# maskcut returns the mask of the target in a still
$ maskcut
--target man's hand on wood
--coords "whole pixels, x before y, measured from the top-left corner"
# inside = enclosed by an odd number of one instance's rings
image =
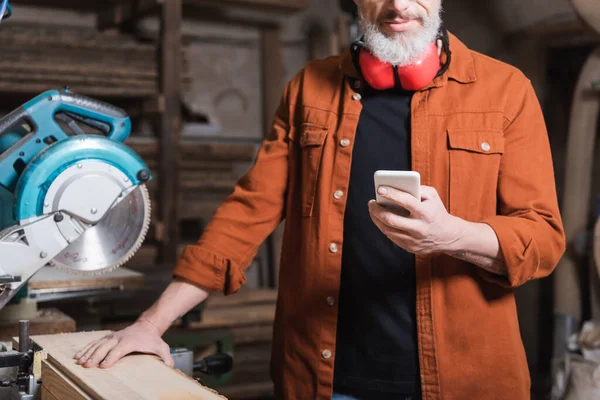
[[[157,328],[149,321],[142,318],[132,325],[121,331],[108,335],[103,338],[89,344],[75,355],[76,363],[88,368],[92,368],[98,366],[101,368],[108,368],[115,364],[121,358],[131,353],[137,352],[158,355],[168,366],[174,366],[174,361],[170,353],[170,347],[163,341]]]

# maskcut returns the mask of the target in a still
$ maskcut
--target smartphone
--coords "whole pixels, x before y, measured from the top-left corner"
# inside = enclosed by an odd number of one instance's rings
[[[374,173],[374,180],[376,197],[376,201],[383,206],[390,208],[401,208],[397,204],[380,196],[377,191],[380,186],[387,186],[409,193],[420,201],[421,201],[421,191],[420,174],[415,171],[401,171],[379,170]]]

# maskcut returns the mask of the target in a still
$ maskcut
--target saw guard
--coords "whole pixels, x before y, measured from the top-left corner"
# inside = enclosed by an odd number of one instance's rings
[[[15,217],[18,221],[42,215],[44,214],[43,206],[46,193],[54,179],[64,170],[80,161],[87,160],[98,160],[114,166],[126,174],[132,185],[138,185],[143,183],[138,176],[141,170],[149,173],[149,169],[144,161],[131,149],[120,142],[102,136],[86,135],[84,136],[76,136],[57,142],[38,154],[26,167],[17,184],[15,192]]]
[[[142,159],[132,150],[122,143],[102,136],[87,135],[73,137],[57,142],[40,153],[28,164],[17,184],[15,195],[15,216],[18,221],[24,221],[53,213],[62,213],[63,220],[58,225],[62,234],[68,233],[65,238],[73,236],[62,228],[72,221],[74,225],[79,225],[82,229],[75,229],[75,239],[54,256],[51,264],[70,273],[98,275],[117,268],[129,260],[142,244],[150,223],[150,199],[144,182],[151,178],[149,169]],[[82,174],[78,173],[69,178],[65,178],[71,170],[85,172],[91,164],[106,165],[120,184],[121,188],[116,193],[110,186],[111,195],[106,207],[91,205],[86,209],[101,218],[95,220],[81,213],[87,203],[84,196],[89,195],[96,201],[99,194],[94,195],[94,190],[77,189],[69,202],[53,202],[52,199],[67,193],[69,186],[58,186],[53,184],[66,179],[74,179]],[[123,205],[127,202],[136,209],[138,213],[130,213]],[[89,259],[84,263],[76,254],[85,254]],[[83,204],[73,201],[80,198]],[[98,174],[99,170],[95,172],[92,167],[91,173]]]

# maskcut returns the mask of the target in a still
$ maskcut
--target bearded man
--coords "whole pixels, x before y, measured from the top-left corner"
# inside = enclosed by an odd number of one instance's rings
[[[109,367],[125,355],[134,351],[159,354],[169,365],[173,361],[161,336],[175,320],[214,292],[235,293],[245,282],[244,273],[262,242],[282,220],[286,220],[272,354],[272,374],[277,399],[529,399],[530,379],[519,330],[513,288],[551,273],[565,249],[565,239],[556,197],[552,159],[543,116],[530,81],[516,69],[469,49],[441,26],[441,0],[356,0],[360,13],[363,36],[346,54],[308,63],[287,85],[272,127],[253,165],[215,214],[197,243],[186,248],[174,272],[175,278],[157,302],[130,327],[86,346],[76,357],[84,367]],[[421,173],[421,200],[389,187],[374,188],[373,175],[376,170],[412,170]],[[374,202],[375,190],[411,213],[397,213]]]

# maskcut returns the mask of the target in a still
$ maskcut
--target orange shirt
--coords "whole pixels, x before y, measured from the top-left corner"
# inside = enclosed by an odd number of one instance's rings
[[[565,239],[556,196],[552,158],[543,115],[530,81],[519,70],[468,49],[455,36],[450,35],[452,62],[448,71],[413,96],[411,105],[412,167],[421,174],[422,184],[435,187],[450,213],[466,220],[489,224],[496,233],[508,267],[508,279],[495,276],[476,266],[445,255],[416,256],[417,316],[421,381],[423,400],[446,399],[529,399],[530,378],[518,324],[513,288],[551,273],[565,250]],[[186,248],[173,274],[212,290],[232,294],[245,283],[244,273],[260,246],[282,219],[286,220],[273,344],[272,374],[278,399],[327,399],[331,398],[336,340],[337,296],[339,292],[345,199],[348,188],[354,135],[361,110],[360,80],[348,54],[311,62],[287,84],[270,133],[263,144],[253,166],[218,210],[197,243]]]

